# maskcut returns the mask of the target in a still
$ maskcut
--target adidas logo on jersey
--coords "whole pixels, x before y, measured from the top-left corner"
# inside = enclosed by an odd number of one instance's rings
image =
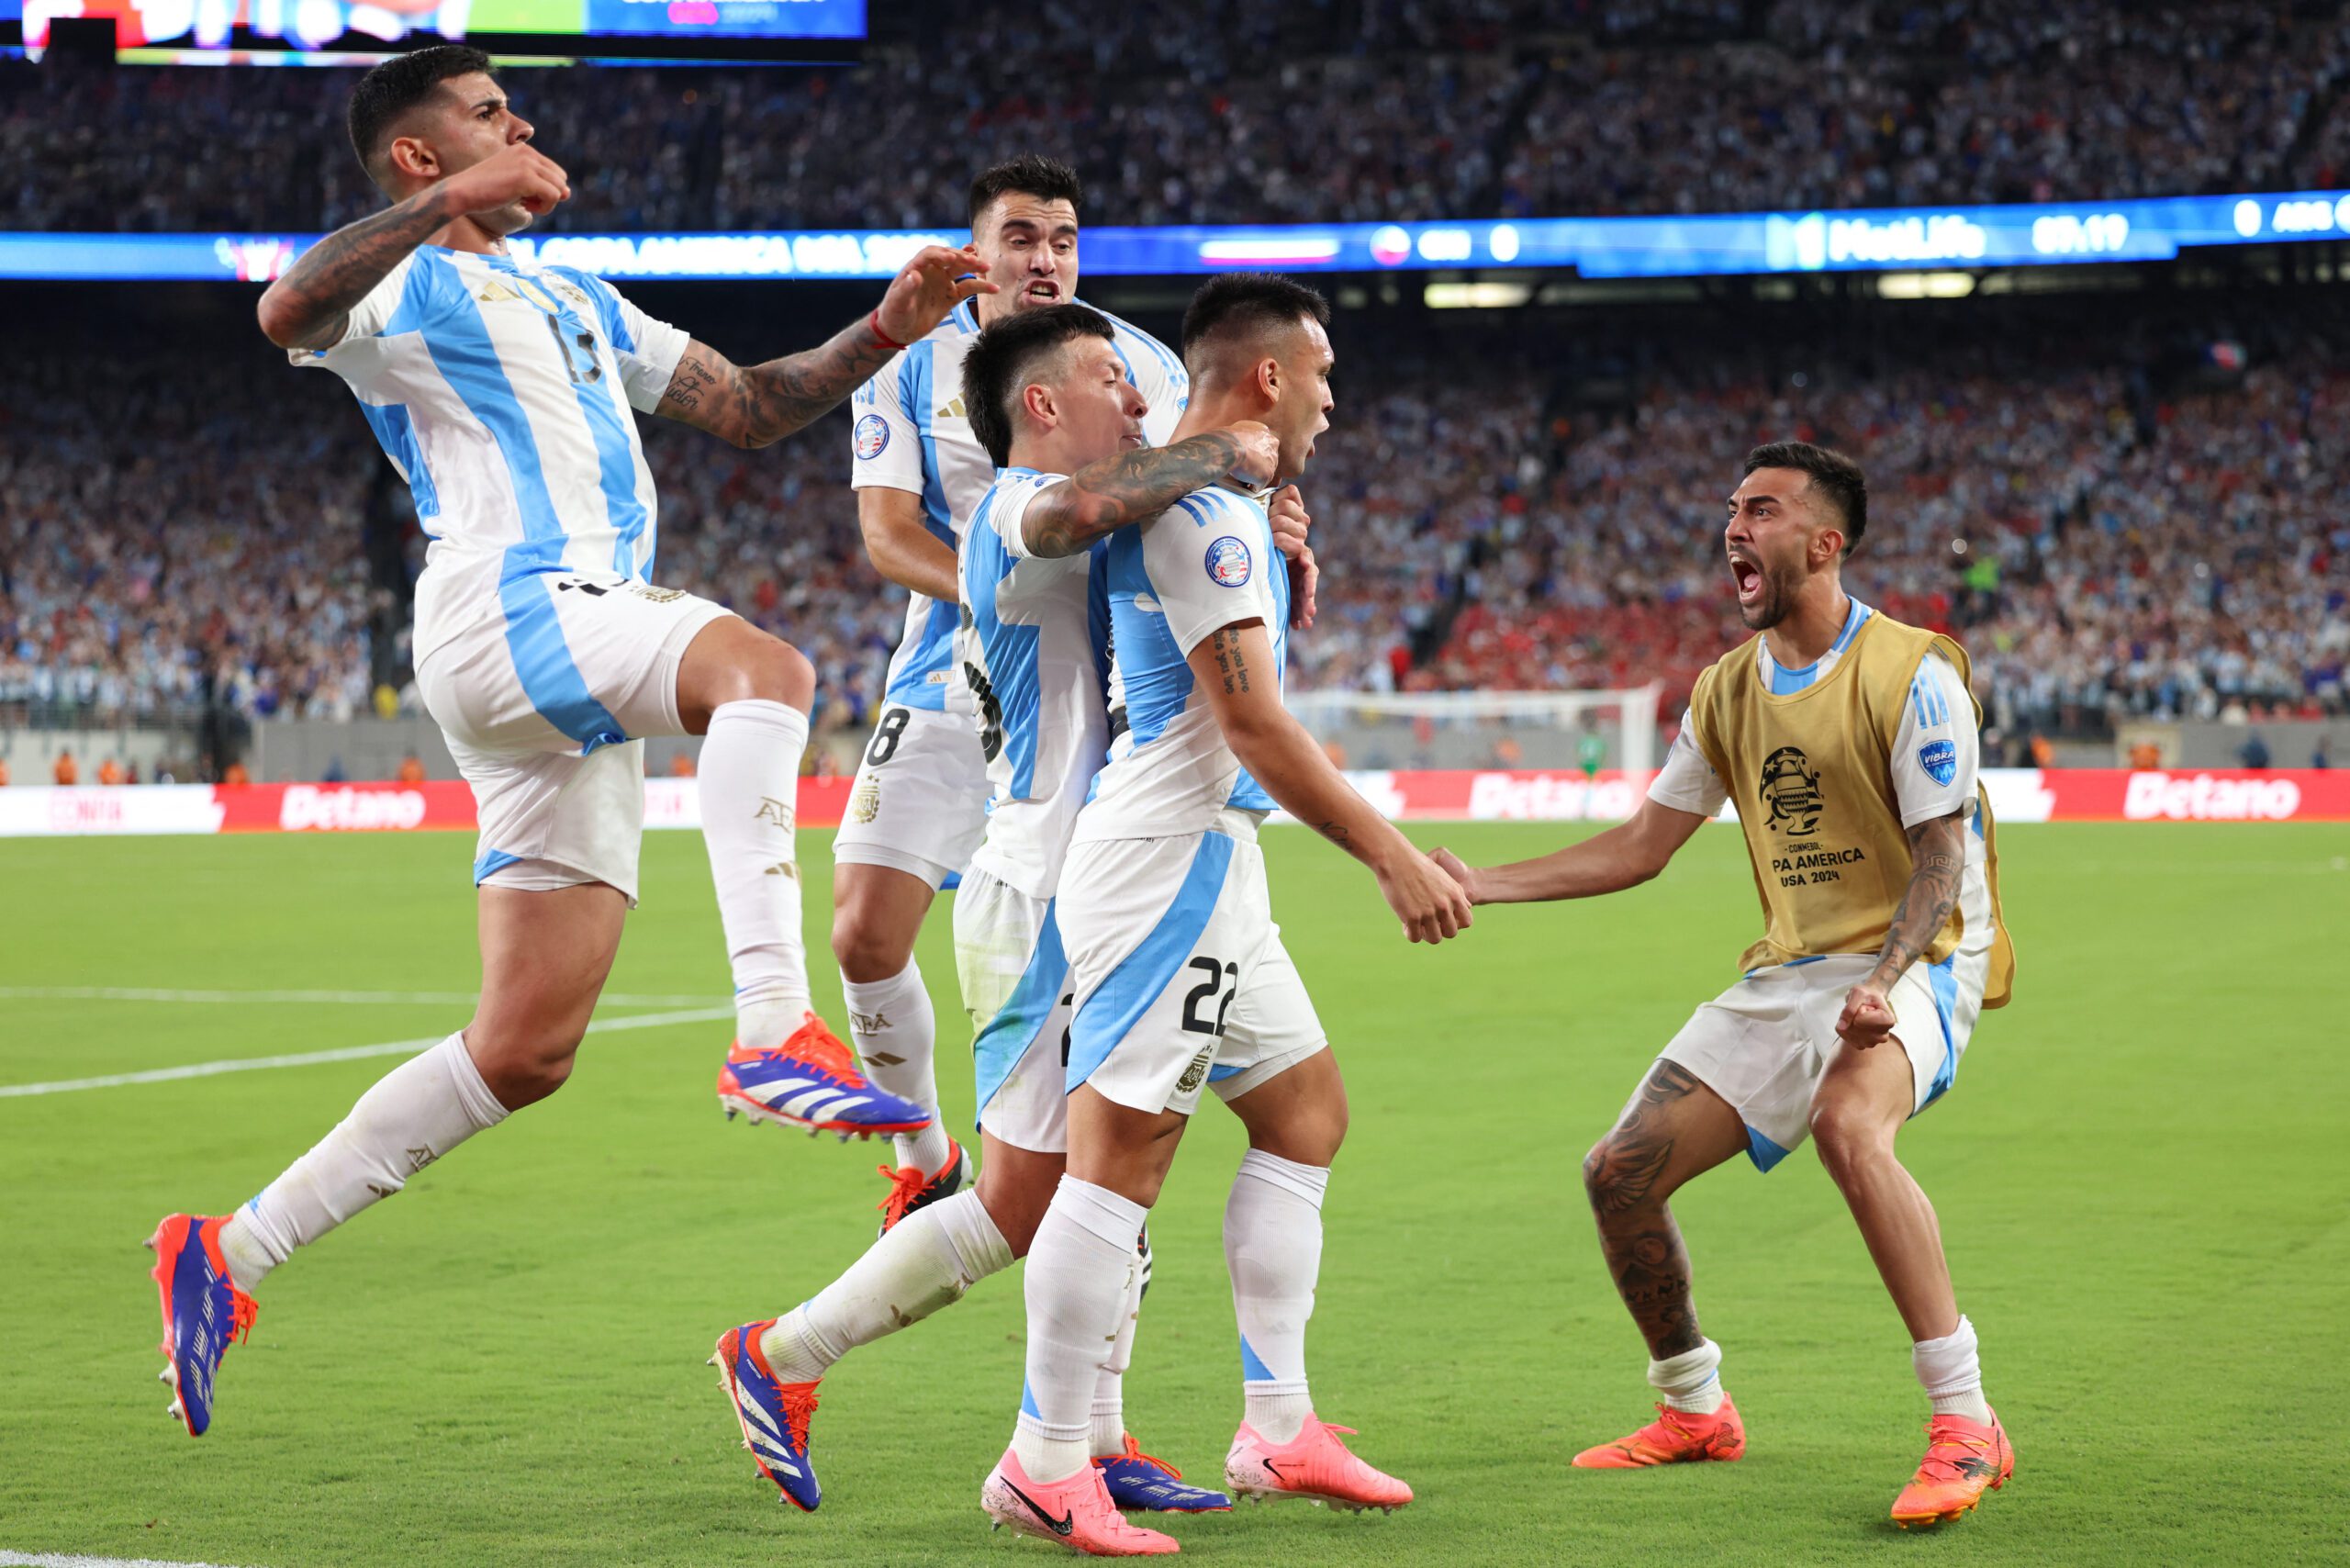
[[[963,398],[958,393],[940,412],[940,418],[956,419],[967,419],[968,415]]]
[[[493,279],[476,297],[479,303],[495,303],[519,299],[519,296],[502,283]]]

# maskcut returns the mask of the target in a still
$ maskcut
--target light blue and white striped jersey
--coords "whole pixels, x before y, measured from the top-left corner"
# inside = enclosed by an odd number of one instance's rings
[[[1024,514],[1036,497],[1067,476],[1022,467],[1002,469],[965,529],[957,555],[963,613],[954,640],[957,662],[977,710],[991,789],[986,835],[973,866],[1036,900],[1054,898],[1075,819],[1107,751],[1109,729],[1106,692],[1110,633],[1108,603],[1098,562],[1107,545],[1058,559],[1032,556],[1024,541]]]
[[[1286,564],[1274,546],[1265,501],[1219,485],[1195,492],[1153,521],[1110,535],[1102,561],[1112,621],[1112,706],[1125,720],[1078,821],[1072,842],[1177,835],[1206,830],[1225,807],[1270,812],[1276,802],[1240,765],[1194,681],[1187,655],[1197,644],[1226,626],[1253,619],[1263,622],[1272,644],[1273,669],[1250,672],[1254,679],[1283,682],[1291,596]]]
[[[288,351],[293,364],[331,369],[350,385],[386,454],[409,485],[430,547],[416,595],[415,655],[420,660],[464,626],[500,614],[509,586],[553,571],[615,574],[649,582],[657,540],[657,500],[631,410],[655,408],[689,342],[687,332],[645,316],[601,280],[574,269],[423,245],[353,308],[343,338],[329,349]]]
[[[922,496],[926,527],[951,549],[995,477],[993,464],[972,432],[963,399],[962,364],[980,329],[973,301],[966,300],[929,334],[897,355],[852,397],[855,488],[880,486]],[[905,632],[889,669],[887,700],[913,708],[968,710],[968,693],[960,692],[951,647],[957,609],[911,592]],[[1189,381],[1179,356],[1155,338],[1103,311],[1114,329],[1113,342],[1128,375],[1149,406],[1144,420],[1145,438],[1153,445],[1164,444],[1188,404]]]

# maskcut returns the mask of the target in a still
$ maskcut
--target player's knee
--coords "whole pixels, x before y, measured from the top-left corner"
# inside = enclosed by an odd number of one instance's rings
[[[838,906],[831,935],[833,955],[845,979],[852,983],[869,984],[889,980],[903,971],[912,956],[912,936],[890,930],[860,902],[850,902]]]
[[[476,1048],[476,1063],[487,1087],[506,1109],[515,1110],[552,1095],[566,1081],[573,1070],[581,1036],[575,1029],[531,1032],[505,1033]]]
[[[1839,1181],[1871,1159],[1891,1152],[1892,1132],[1871,1109],[1841,1099],[1823,1098],[1813,1104],[1808,1119],[1813,1142],[1824,1167]]]
[[[751,686],[750,696],[761,700],[780,702],[806,712],[812,703],[815,683],[812,663],[792,644],[769,637],[746,673]]]
[[[1648,1189],[1639,1181],[1640,1162],[1628,1159],[1613,1134],[1599,1140],[1587,1153],[1583,1163],[1583,1177],[1586,1196],[1595,1215],[1605,1219],[1607,1215],[1639,1206]]]

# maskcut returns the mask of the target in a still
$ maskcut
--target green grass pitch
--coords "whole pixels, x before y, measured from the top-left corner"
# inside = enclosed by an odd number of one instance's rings
[[[1483,911],[1467,938],[1435,952],[1404,944],[1362,871],[1292,830],[1268,834],[1277,912],[1347,1066],[1354,1128],[1334,1182],[1311,1361],[1318,1405],[1420,1499],[1393,1518],[1282,1506],[1176,1522],[1187,1559],[1228,1562],[2277,1563],[2350,1561],[2342,1412],[2350,1383],[2350,830],[2331,826],[2014,827],[2005,836],[2006,900],[2022,959],[2015,1005],[1986,1017],[1952,1094],[1905,1135],[1904,1154],[1933,1199],[2020,1465],[2009,1488],[1936,1536],[1901,1536],[1885,1516],[1923,1443],[1905,1335],[1830,1185],[1807,1153],[1763,1178],[1740,1163],[1696,1183],[1677,1206],[1697,1265],[1697,1303],[1751,1428],[1743,1462],[1639,1473],[1572,1472],[1569,1456],[1647,1418],[1642,1350],[1601,1269],[1578,1181],[1578,1160],[1691,1006],[1725,985],[1759,915],[1736,834],[1707,830],[1658,883],[1599,904]],[[270,1279],[256,1334],[227,1357],[213,1433],[194,1442],[164,1416],[155,1296],[140,1241],[167,1209],[221,1212],[264,1184],[389,1064],[382,1058],[0,1101],[0,1186],[8,1247],[0,1302],[0,1551],[252,1565],[1038,1563],[1047,1549],[986,1532],[977,1487],[1007,1439],[1022,1378],[1016,1274],[836,1369],[813,1429],[826,1503],[812,1518],[781,1506],[748,1462],[702,1358],[722,1328],[787,1308],[827,1281],[873,1234],[877,1149],[722,1122],[711,1093],[723,1023],[594,1036],[565,1091],[464,1148]],[[30,987],[468,991],[476,982],[464,837],[319,836],[11,843],[0,847],[0,1084],[439,1036],[466,1015],[448,1002],[219,1004],[28,997]],[[1159,1257],[1126,1402],[1145,1448],[1211,1479],[1238,1414],[1237,1355],[1217,1235],[1237,1124],[1208,1104],[1152,1223]],[[724,997],[728,981],[699,841],[653,834],[612,990]],[[968,1126],[970,1091],[943,906],[920,951],[945,1023],[940,1077],[953,1126]],[[1579,829],[1487,826],[1418,830],[1484,861],[1538,852]],[[827,836],[806,834],[811,949],[824,953]],[[819,961],[819,1002],[840,1019],[830,964]]]

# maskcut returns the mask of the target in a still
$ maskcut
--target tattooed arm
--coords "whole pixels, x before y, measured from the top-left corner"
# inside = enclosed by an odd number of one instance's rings
[[[956,304],[979,293],[997,291],[983,277],[987,266],[972,252],[934,246],[923,249],[893,280],[880,306],[815,348],[752,366],[739,366],[700,342],[689,343],[655,412],[711,432],[739,447],[755,448],[772,443],[816,420],[878,372],[904,346],[923,338]]]
[[[1077,554],[1116,529],[1157,517],[1182,498],[1236,474],[1259,484],[1271,477],[1279,445],[1268,428],[1255,421],[1240,421],[1228,428],[1208,431],[1160,447],[1126,452],[1088,465],[1038,494],[1024,514],[1023,541],[1031,555],[1051,558]]]
[[[560,166],[525,143],[517,142],[470,168],[442,180],[389,208],[346,225],[311,246],[262,297],[256,311],[263,334],[283,349],[325,349],[340,342],[347,329],[350,311],[420,246],[468,213],[489,211],[517,202],[541,214],[569,196],[567,179]]]
[[[1468,898],[1457,885],[1349,786],[1322,747],[1282,705],[1270,637],[1262,620],[1252,619],[1224,627],[1196,644],[1187,657],[1195,682],[1236,756],[1282,808],[1370,868],[1411,941],[1435,942],[1455,935],[1472,923]]]
[[[1931,946],[1956,904],[1964,867],[1966,822],[1973,809],[1972,802],[1948,816],[1929,819],[1906,830],[1913,858],[1913,869],[1874,971],[1849,992],[1836,1028],[1839,1036],[1863,1049],[1880,1044],[1897,1025],[1886,994],[1898,978]]]

